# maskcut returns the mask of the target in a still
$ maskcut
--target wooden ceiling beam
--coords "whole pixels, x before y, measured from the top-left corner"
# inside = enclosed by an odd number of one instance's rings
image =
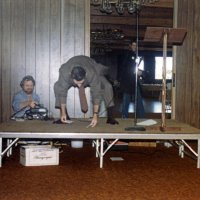
[[[91,19],[91,23],[94,24],[113,24],[122,25],[136,25],[136,18],[124,17],[117,17],[111,16],[107,17],[105,16],[97,17],[93,16]],[[171,19],[152,18],[151,18],[139,18],[139,24],[143,26],[151,26],[172,27],[173,25],[173,20]]]

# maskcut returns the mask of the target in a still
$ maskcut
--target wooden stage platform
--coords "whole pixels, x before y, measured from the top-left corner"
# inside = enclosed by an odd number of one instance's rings
[[[145,131],[126,131],[125,128],[133,126],[133,119],[118,119],[120,125],[114,125],[106,124],[106,119],[100,118],[97,126],[93,128],[86,128],[91,122],[87,119],[74,119],[72,124],[55,124],[51,121],[28,120],[24,121],[11,121],[0,124],[0,168],[2,165],[2,159],[4,155],[10,151],[15,143],[22,138],[41,139],[39,138],[48,139],[89,139],[93,140],[96,147],[96,156],[100,158],[100,167],[103,168],[103,157],[106,153],[119,139],[134,140],[164,140],[179,141],[181,151],[179,155],[183,157],[183,150],[185,146],[196,156],[197,160],[197,168],[200,168],[200,129],[195,128],[186,124],[173,120],[166,120],[166,124],[169,130],[164,131],[160,131],[158,127],[159,127],[161,123],[160,120],[156,120],[157,124],[151,126],[147,126]],[[197,140],[197,153],[188,145],[187,140]],[[112,139],[114,142],[107,147],[105,147],[104,142],[108,139]],[[3,141],[5,138],[8,142],[7,143],[7,147],[3,150]],[[139,121],[143,121],[146,119],[138,120]],[[171,131],[169,127],[173,127]]]

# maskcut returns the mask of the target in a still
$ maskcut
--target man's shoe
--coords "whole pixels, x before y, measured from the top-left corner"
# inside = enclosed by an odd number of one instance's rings
[[[108,118],[106,123],[114,125],[117,124],[119,124],[119,122],[113,118]]]

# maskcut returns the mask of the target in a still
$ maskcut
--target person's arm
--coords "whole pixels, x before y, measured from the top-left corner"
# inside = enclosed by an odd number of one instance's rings
[[[66,100],[69,87],[70,86],[69,81],[69,73],[68,73],[61,68],[59,71],[59,77],[58,81],[54,84],[54,91],[56,100],[55,103],[55,107],[60,109],[60,118],[63,123],[66,123],[67,117],[66,104]]]
[[[93,117],[91,122],[89,126],[94,127],[97,125],[98,121],[98,117],[99,105],[94,105],[93,110]]]
[[[66,104],[61,104],[60,111],[60,118],[61,122],[66,123],[67,123],[67,119],[66,110]]]
[[[20,104],[20,108],[27,107],[29,107],[34,108],[37,104],[38,106],[40,99],[39,101],[39,96],[37,94],[33,93],[32,95],[28,97],[28,100],[22,101]]]
[[[35,101],[34,101],[31,99],[24,101],[20,103],[20,109],[25,107],[29,107],[33,108],[39,103]]]
[[[22,109],[22,108],[31,107],[33,108],[38,102],[31,99],[33,98],[31,96],[28,100],[27,98],[28,97],[22,94],[24,93],[20,92],[18,93],[13,97],[12,106],[14,111],[16,112]]]
[[[67,113],[66,101],[67,97],[68,90],[70,86],[70,74],[66,66],[63,65],[60,69],[59,72],[59,76],[58,80],[54,85],[54,91],[56,100],[55,103],[55,107],[60,109],[60,121],[63,123],[69,123],[68,119],[69,120],[70,119]]]
[[[101,96],[101,86],[99,76],[95,73],[89,75],[93,75],[90,78],[90,90],[92,98],[93,104],[93,117],[91,122],[89,126],[94,127],[97,125],[98,121],[98,115]]]

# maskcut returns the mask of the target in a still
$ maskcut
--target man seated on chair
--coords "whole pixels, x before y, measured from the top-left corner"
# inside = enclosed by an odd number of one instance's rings
[[[20,118],[24,117],[25,113],[28,109],[33,108],[37,105],[39,104],[40,100],[39,96],[34,92],[35,82],[34,78],[31,76],[28,75],[24,77],[21,82],[20,85],[22,89],[15,94],[13,98],[12,105],[14,112],[15,112],[13,116]]]
[[[108,82],[105,76],[107,72],[107,67],[101,64],[97,63],[91,58],[86,56],[81,55],[70,58],[66,63],[62,65],[59,71],[59,77],[58,81],[54,84],[54,89],[56,101],[55,106],[60,109],[60,119],[62,123],[67,123],[67,120],[70,119],[67,112],[66,103],[67,93],[69,88],[73,86],[79,88],[79,91],[82,86],[86,87],[89,86],[90,88],[93,104],[93,116],[92,120],[90,124],[91,128],[97,126],[98,118],[99,107],[102,96],[106,104],[107,112],[107,123],[112,124],[119,124],[113,117],[113,108],[114,106],[112,85]],[[86,113],[87,109],[85,111],[81,110]]]

